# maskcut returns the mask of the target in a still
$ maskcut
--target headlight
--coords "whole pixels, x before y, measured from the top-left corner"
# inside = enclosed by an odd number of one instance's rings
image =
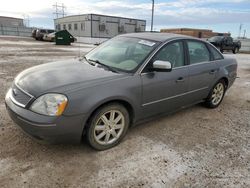
[[[39,97],[39,98],[34,101],[30,108],[33,111],[40,114],[51,116],[58,116],[62,114],[67,104],[67,97],[61,94],[46,94]]]

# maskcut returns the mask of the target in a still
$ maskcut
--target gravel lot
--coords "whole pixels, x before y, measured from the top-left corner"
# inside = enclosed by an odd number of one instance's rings
[[[4,103],[4,96],[13,79],[17,73],[29,67],[43,63],[57,60],[73,58],[79,54],[78,44],[71,46],[56,46],[52,43],[40,42],[27,38],[0,37],[0,187],[90,187],[210,187],[250,187],[250,55],[242,54],[225,54],[237,58],[239,64],[238,73],[239,77],[226,95],[223,102],[219,108],[211,110],[199,105],[180,111],[172,115],[156,119],[147,123],[141,124],[131,128],[121,144],[107,151],[97,152],[84,143],[80,145],[54,145],[39,143],[35,141],[22,132],[11,120],[7,114]],[[85,53],[94,46],[81,44],[80,52]]]

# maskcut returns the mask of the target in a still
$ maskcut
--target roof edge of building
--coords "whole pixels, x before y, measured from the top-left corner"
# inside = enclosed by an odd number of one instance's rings
[[[25,20],[22,18],[13,17],[7,16],[0,16],[0,18],[7,18],[12,19]]]
[[[57,20],[70,17],[79,16],[93,15],[100,16],[108,17],[119,18],[128,19],[133,20],[137,20],[146,22],[146,20],[138,19],[134,18],[122,17],[118,16],[106,15],[102,14],[88,13],[90,14],[85,14],[71,15],[59,18],[55,18],[54,20]]]

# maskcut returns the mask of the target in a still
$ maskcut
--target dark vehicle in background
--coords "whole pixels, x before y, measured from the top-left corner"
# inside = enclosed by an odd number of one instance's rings
[[[36,38],[36,33],[37,29],[33,29],[32,32],[32,37],[35,38]]]
[[[239,41],[234,41],[232,37],[226,36],[215,36],[210,38],[207,40],[219,49],[217,50],[220,50],[223,54],[224,50],[232,50],[232,51],[234,54],[239,52],[239,50],[241,47],[241,42]]]
[[[6,106],[10,116],[24,131],[38,139],[53,142],[80,142],[84,134],[90,145],[97,150],[102,150],[110,148],[118,144],[122,139],[131,125],[150,119],[155,116],[171,113],[183,108],[202,102],[209,108],[216,108],[222,101],[225,93],[234,82],[237,75],[237,63],[235,59],[225,57],[212,45],[205,41],[180,35],[157,33],[132,33],[118,36],[101,44],[87,54],[83,58],[45,64],[30,68],[20,73],[15,79],[5,98]]]
[[[35,39],[38,40],[43,40],[43,38],[44,36],[49,34],[55,32],[55,30],[49,29],[37,29],[36,32]]]

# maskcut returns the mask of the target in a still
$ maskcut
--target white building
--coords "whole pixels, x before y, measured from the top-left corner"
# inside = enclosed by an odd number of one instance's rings
[[[60,18],[54,19],[55,29],[58,30],[62,30],[66,29],[75,37],[81,42],[92,43],[98,43],[102,41],[115,36],[119,34],[137,32],[141,32],[145,31],[146,25],[146,20],[133,19],[129,18],[109,16],[105,15],[91,14],[84,14],[80,15],[67,16]]]

